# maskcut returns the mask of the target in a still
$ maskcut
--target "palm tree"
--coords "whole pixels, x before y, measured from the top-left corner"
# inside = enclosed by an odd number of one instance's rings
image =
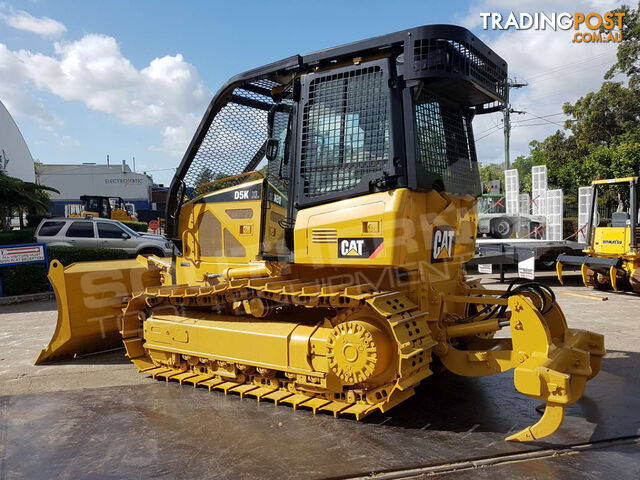
[[[25,182],[20,179],[8,176],[6,173],[0,170],[0,214],[2,215],[0,223],[0,228],[3,232],[11,228],[7,223],[7,218],[11,216],[15,211],[20,212],[22,219],[22,213],[26,211],[33,213],[43,213],[47,211],[49,203],[49,196],[47,192],[51,192],[60,193],[54,188],[30,182]]]

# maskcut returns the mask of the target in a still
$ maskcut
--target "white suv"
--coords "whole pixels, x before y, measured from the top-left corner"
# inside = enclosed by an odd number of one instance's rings
[[[171,256],[171,244],[161,236],[137,233],[119,221],[100,218],[53,218],[51,219],[43,219],[36,230],[35,241],[45,243],[49,246],[104,248],[112,248],[125,250],[129,255],[154,255],[162,257]]]

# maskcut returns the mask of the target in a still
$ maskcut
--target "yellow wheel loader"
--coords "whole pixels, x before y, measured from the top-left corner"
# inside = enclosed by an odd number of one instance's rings
[[[216,93],[181,163],[170,188],[167,210],[167,237],[176,245],[172,260],[154,258],[63,266],[53,261],[50,276],[59,305],[58,329],[37,363],[64,358],[123,342],[128,356],[139,371],[149,376],[318,411],[361,418],[371,413],[387,411],[410,397],[419,383],[431,375],[435,358],[447,369],[462,376],[493,375],[513,369],[516,390],[547,404],[541,419],[507,439],[526,441],[548,436],[561,426],[565,407],[581,398],[588,380],[597,374],[605,351],[602,335],[569,328],[552,292],[535,282],[511,286],[507,291],[489,290],[467,280],[461,266],[474,256],[477,221],[476,199],[481,192],[472,127],[472,116],[498,110],[506,101],[507,67],[505,61],[464,28],[434,24],[275,62],[234,77]],[[511,331],[511,338],[494,338],[495,332]]]
[[[556,266],[558,280],[563,284],[562,274],[564,265],[580,266],[583,283],[587,287],[591,286],[600,290],[611,290],[617,291],[630,289],[640,294],[640,235],[638,195],[638,176],[612,179],[596,180],[592,182],[590,203],[591,208],[587,230],[588,234],[587,247],[584,251],[585,256],[567,255],[563,254],[558,256]],[[594,225],[599,188],[613,185],[628,185],[628,195],[629,207],[627,211],[613,213],[610,223],[605,226]]]

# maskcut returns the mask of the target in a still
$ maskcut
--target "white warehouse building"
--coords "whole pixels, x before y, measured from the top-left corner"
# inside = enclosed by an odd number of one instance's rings
[[[150,208],[151,193],[153,181],[149,175],[133,172],[123,160],[122,164],[97,164],[93,163],[73,164],[35,164],[36,180],[41,184],[49,186],[58,190],[61,194],[51,193],[51,199],[54,204],[53,215],[64,215],[64,204],[79,204],[81,195],[94,195],[123,198],[125,202],[130,202],[134,204],[137,210],[145,210]]]
[[[15,122],[5,106],[0,101],[0,169],[4,171],[7,175],[20,179],[27,182],[34,182],[34,162],[26,143]]]

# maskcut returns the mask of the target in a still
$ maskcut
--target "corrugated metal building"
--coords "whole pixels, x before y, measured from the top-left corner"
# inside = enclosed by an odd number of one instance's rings
[[[0,103],[0,167],[8,176],[19,178],[24,181],[29,182],[34,182],[34,162],[30,152],[24,139],[12,117],[1,101]]]
[[[145,210],[150,208],[151,196],[153,181],[149,175],[133,172],[123,160],[122,164],[96,164],[92,163],[74,164],[36,164],[36,178],[39,183],[56,188],[61,194],[52,193],[51,198],[54,205],[53,215],[64,215],[64,204],[79,204],[81,195],[96,195],[114,197],[122,197],[124,201],[133,203],[137,210]]]

